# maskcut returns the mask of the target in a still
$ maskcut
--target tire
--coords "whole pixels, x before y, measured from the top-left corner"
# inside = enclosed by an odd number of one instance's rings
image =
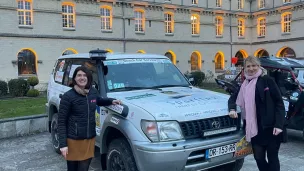
[[[131,149],[128,143],[125,139],[121,138],[117,139],[115,139],[110,143],[107,156],[107,171],[138,171],[135,160],[132,153]]]
[[[53,148],[56,153],[61,154],[60,147],[59,149],[59,144],[58,129],[57,131],[58,127],[58,115],[56,112],[55,115],[54,113],[52,117],[51,128],[51,132],[52,144]]]
[[[240,160],[236,160],[235,162],[227,164],[214,168],[213,168],[208,171],[240,171],[242,168],[244,163],[244,159],[238,159]]]

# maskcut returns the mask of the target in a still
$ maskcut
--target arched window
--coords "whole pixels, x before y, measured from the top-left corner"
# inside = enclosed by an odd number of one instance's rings
[[[67,55],[73,54],[77,54],[78,53],[75,49],[71,48],[69,48],[65,50],[62,54],[62,56]]]
[[[258,49],[254,54],[255,57],[269,57],[269,53],[264,49]]]
[[[138,50],[137,53],[141,53],[144,54],[147,53],[143,50]]]
[[[284,47],[280,49],[277,54],[278,57],[283,57],[296,58],[296,54],[294,50],[292,48],[288,47]]]
[[[172,62],[174,64],[176,64],[176,56],[174,52],[170,50],[169,51],[165,53],[165,56],[169,58]]]
[[[197,51],[196,51],[192,53],[191,56],[190,60],[191,66],[191,71],[199,71],[201,68],[201,56],[199,52]]]
[[[218,52],[215,56],[215,61],[214,59],[215,63],[215,68],[216,72],[218,70],[223,70],[224,68],[224,56],[222,52]]]
[[[33,50],[29,49],[22,49],[18,54],[17,59],[18,57],[18,75],[37,75],[36,64],[36,54]]]
[[[238,58],[238,62],[234,65],[237,66],[243,66],[244,59],[248,57],[248,55],[246,51],[245,50],[241,50],[237,52],[235,56],[236,57]]]

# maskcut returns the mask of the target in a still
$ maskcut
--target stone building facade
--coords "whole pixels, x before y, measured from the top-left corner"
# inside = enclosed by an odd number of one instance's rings
[[[148,0],[144,1],[88,0],[0,0],[0,69],[1,67],[0,78],[6,80],[13,78],[35,75],[39,77],[41,83],[47,83],[56,59],[63,54],[88,52],[93,49],[106,49],[112,52],[141,53],[149,53],[167,55],[182,72],[200,70],[205,72],[209,70],[216,74],[221,73],[225,67],[231,66],[231,57],[238,56],[240,65],[244,58],[250,55],[257,56],[279,56],[304,57],[304,33],[302,29],[304,25],[304,1],[300,0]]]

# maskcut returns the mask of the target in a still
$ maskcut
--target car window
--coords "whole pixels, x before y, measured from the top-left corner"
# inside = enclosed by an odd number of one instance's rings
[[[58,59],[57,65],[55,69],[54,75],[54,79],[56,83],[62,84],[63,79],[65,70],[66,69],[65,60],[66,59],[60,59],[59,61]]]
[[[166,59],[124,59],[120,60],[111,60],[104,62],[108,67],[108,73],[106,76],[107,85],[109,90],[111,91],[116,89],[120,89],[126,87],[150,88],[152,87],[165,85],[184,86],[189,84],[185,78],[176,67],[172,64],[170,60]]]
[[[96,67],[96,62],[94,60],[86,59],[71,59],[71,62],[69,70],[70,70],[68,76],[66,84],[66,85],[70,86],[72,83],[72,79],[75,69],[80,66],[84,66],[89,69],[92,73],[93,81],[93,86],[94,84],[94,83],[98,83],[98,79]]]

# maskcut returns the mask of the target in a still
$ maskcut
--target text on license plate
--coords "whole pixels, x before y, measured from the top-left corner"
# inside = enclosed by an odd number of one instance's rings
[[[236,144],[229,144],[231,145],[226,145],[219,147],[214,148],[207,150],[206,151],[206,158],[211,158],[227,154],[231,153],[236,151]]]

